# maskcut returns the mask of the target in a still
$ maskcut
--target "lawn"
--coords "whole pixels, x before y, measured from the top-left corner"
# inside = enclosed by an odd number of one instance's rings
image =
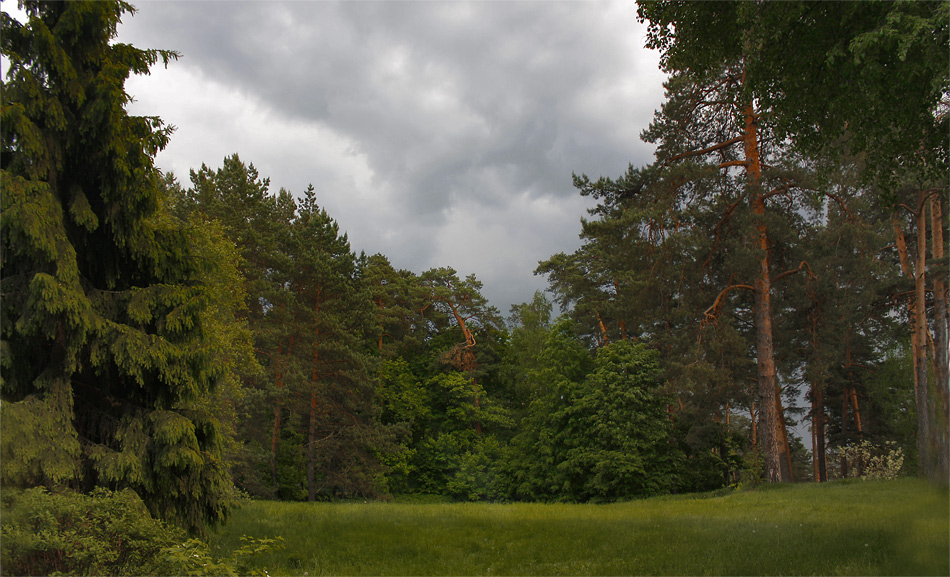
[[[772,575],[784,574],[855,575],[950,575],[950,501],[947,490],[936,490],[920,479],[775,486],[753,491],[665,497],[607,505],[550,504],[402,503],[287,503],[255,501],[247,504],[212,538],[212,546],[222,553],[237,548],[242,534],[258,537],[283,536],[286,549],[263,554],[256,563],[271,575]]]

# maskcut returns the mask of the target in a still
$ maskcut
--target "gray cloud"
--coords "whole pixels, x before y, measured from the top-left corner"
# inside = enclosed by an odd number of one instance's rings
[[[227,153],[238,152],[276,184],[298,192],[311,181],[327,209],[346,229],[355,248],[387,254],[397,265],[417,271],[442,264],[476,274],[485,285],[485,292],[502,311],[544,285],[531,274],[538,260],[577,245],[578,220],[586,206],[571,186],[571,172],[617,176],[631,163],[649,162],[653,150],[637,140],[663,97],[655,55],[642,48],[643,28],[636,22],[633,2],[248,2],[138,2],[138,13],[121,25],[119,38],[141,47],[171,48],[184,53],[182,61],[128,85],[139,101],[136,113],[158,114],[180,128],[159,164],[180,174],[205,162],[214,168]]]

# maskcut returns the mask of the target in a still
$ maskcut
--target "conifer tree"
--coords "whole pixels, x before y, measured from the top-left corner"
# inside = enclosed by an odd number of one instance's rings
[[[2,265],[2,479],[5,485],[67,485],[84,490],[98,485],[135,488],[152,512],[196,530],[224,519],[232,504],[230,479],[222,460],[219,420],[201,401],[223,373],[221,341],[208,337],[209,327],[224,318],[210,307],[210,300],[220,288],[207,281],[218,265],[196,254],[189,230],[167,212],[162,178],[152,157],[167,143],[170,131],[158,118],[129,116],[125,109],[131,98],[123,86],[130,73],[145,74],[159,59],[166,64],[178,54],[112,43],[119,20],[133,8],[124,2],[21,2],[30,19],[24,25],[2,14],[2,49],[11,66],[2,87]]]
[[[298,215],[293,224],[295,272],[289,283],[308,334],[301,335],[301,353],[309,356],[305,402],[307,407],[307,475],[308,501],[316,500],[318,475],[324,478],[321,484],[330,488],[337,494],[366,496],[374,494],[373,477],[379,466],[375,454],[381,431],[374,406],[374,381],[370,358],[373,317],[369,295],[360,290],[357,274],[357,260],[351,249],[346,235],[324,209],[317,204],[314,188],[309,186],[299,204]]]
[[[926,311],[927,228],[938,222],[931,258],[943,260],[946,224],[940,202],[932,203],[931,198],[946,198],[948,105],[947,96],[950,56],[946,50],[950,29],[950,2],[745,2],[650,1],[640,1],[639,19],[649,22],[647,46],[660,50],[663,69],[704,75],[730,62],[742,65],[743,98],[750,104],[747,127],[767,118],[777,141],[787,141],[812,155],[861,153],[867,156],[864,177],[881,185],[881,195],[896,206],[901,187],[909,185],[917,189],[917,200],[904,205],[913,217],[918,251],[913,267],[907,257],[902,231],[895,225],[896,240],[902,253],[902,269],[915,280],[914,312],[911,323],[918,405],[921,473],[945,483],[950,475],[950,388],[947,384],[947,294],[943,276],[932,287],[937,299],[932,321]],[[930,324],[936,325],[933,348],[928,347]],[[932,387],[927,372],[937,373],[937,383]],[[928,371],[928,353],[934,357],[934,371]]]

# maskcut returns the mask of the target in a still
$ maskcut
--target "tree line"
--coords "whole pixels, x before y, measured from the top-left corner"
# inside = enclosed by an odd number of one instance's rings
[[[857,442],[895,443],[907,454],[911,471],[946,481],[948,465],[947,254],[948,19],[948,2],[902,4],[641,2],[639,14],[668,75],[666,101],[641,137],[656,146],[655,161],[614,178],[574,176],[575,188],[598,202],[582,222],[580,249],[540,262],[554,302],[541,292],[503,316],[481,295],[482,283],[447,266],[418,272],[396,269],[384,254],[357,254],[314,190],[280,191],[237,154],[191,171],[187,184],[155,168],[154,157],[172,135],[160,119],[127,115],[126,78],[177,58],[174,51],[144,50],[113,42],[125,2],[24,2],[28,23],[2,15],[2,50],[11,67],[3,85],[2,122],[2,475],[3,487],[133,488],[151,512],[196,531],[224,520],[242,493],[269,499],[314,500],[432,494],[467,500],[611,501],[660,494],[860,474],[863,463],[842,457]],[[811,452],[794,433],[800,424],[811,430]]]

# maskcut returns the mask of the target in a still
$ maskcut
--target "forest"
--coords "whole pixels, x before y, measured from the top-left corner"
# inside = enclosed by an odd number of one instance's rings
[[[758,485],[901,474],[947,483],[950,446],[948,354],[948,137],[950,126],[950,3],[640,2],[638,11],[667,76],[665,102],[641,137],[656,148],[655,161],[612,178],[574,175],[576,191],[597,203],[580,222],[581,247],[537,263],[550,288],[503,314],[489,304],[475,276],[461,277],[450,265],[423,271],[398,270],[384,254],[357,254],[315,190],[277,190],[239,152],[181,178],[159,171],[153,158],[174,136],[160,118],[129,116],[124,81],[157,65],[173,65],[178,53],[115,43],[116,26],[134,10],[124,2],[24,2],[28,23],[2,15],[2,53],[10,68],[2,86],[1,329],[3,506],[40,486],[46,494],[124,495],[131,490],[150,515],[198,536],[224,521],[242,498],[305,501],[441,496],[463,501],[603,502]]]

